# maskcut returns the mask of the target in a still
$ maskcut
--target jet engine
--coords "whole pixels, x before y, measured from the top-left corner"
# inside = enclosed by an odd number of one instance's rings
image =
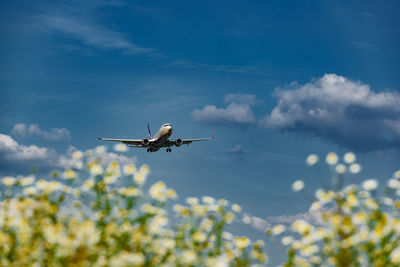
[[[145,138],[144,140],[143,138],[141,142],[143,146],[147,146],[149,143],[149,139]]]
[[[182,139],[179,138],[175,140],[175,145],[178,146],[182,145],[183,142]]]

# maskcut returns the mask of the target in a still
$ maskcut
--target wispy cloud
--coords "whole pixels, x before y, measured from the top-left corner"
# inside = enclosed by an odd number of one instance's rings
[[[224,96],[224,102],[229,105],[225,108],[218,108],[213,105],[207,105],[200,109],[195,109],[192,113],[192,117],[195,121],[214,124],[217,123],[223,123],[241,125],[252,124],[256,122],[252,109],[259,101],[257,100],[255,95],[247,94],[229,94]]]
[[[400,93],[393,91],[387,91],[379,93],[373,92],[368,85],[358,81],[353,81],[341,76],[333,74],[327,74],[322,77],[304,85],[291,84],[287,90],[277,89],[276,94],[278,103],[271,113],[261,120],[260,124],[264,127],[278,130],[311,134],[336,142],[354,150],[365,151],[400,147]]]
[[[45,13],[35,17],[39,20],[39,25],[50,32],[65,34],[82,42],[86,45],[89,46],[105,50],[119,50],[128,54],[147,54],[151,53],[155,50],[151,48],[142,47],[129,40],[125,34],[108,28],[94,21],[90,21],[75,15],[60,15]]]
[[[30,124],[29,126],[25,124],[21,123],[14,125],[14,126],[12,130],[12,134],[18,136],[22,137],[37,136],[41,137],[47,140],[56,141],[57,141],[70,138],[70,133],[68,129],[64,128],[52,128],[50,132],[45,131],[41,130],[39,126],[36,124]]]

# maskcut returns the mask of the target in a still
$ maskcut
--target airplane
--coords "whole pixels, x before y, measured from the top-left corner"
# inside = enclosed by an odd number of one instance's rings
[[[171,147],[176,146],[178,147],[185,144],[188,145],[193,142],[211,140],[215,137],[213,133],[211,138],[184,139],[178,138],[174,140],[169,139],[172,134],[172,125],[169,123],[164,123],[152,139],[149,123],[147,125],[149,137],[142,139],[118,139],[104,138],[98,137],[99,140],[106,141],[120,142],[129,146],[130,147],[147,148],[147,152],[156,152],[161,148],[166,147],[166,152],[172,152]]]

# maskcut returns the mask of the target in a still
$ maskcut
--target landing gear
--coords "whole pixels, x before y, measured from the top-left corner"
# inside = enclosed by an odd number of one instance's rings
[[[150,148],[147,148],[147,152],[150,152]]]
[[[172,149],[171,148],[167,148],[166,151],[167,152],[172,152]]]

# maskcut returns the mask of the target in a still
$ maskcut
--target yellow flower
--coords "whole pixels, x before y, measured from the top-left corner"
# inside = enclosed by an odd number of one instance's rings
[[[326,162],[330,165],[335,165],[338,161],[338,157],[336,153],[332,152],[331,152],[327,154],[326,158]]]

